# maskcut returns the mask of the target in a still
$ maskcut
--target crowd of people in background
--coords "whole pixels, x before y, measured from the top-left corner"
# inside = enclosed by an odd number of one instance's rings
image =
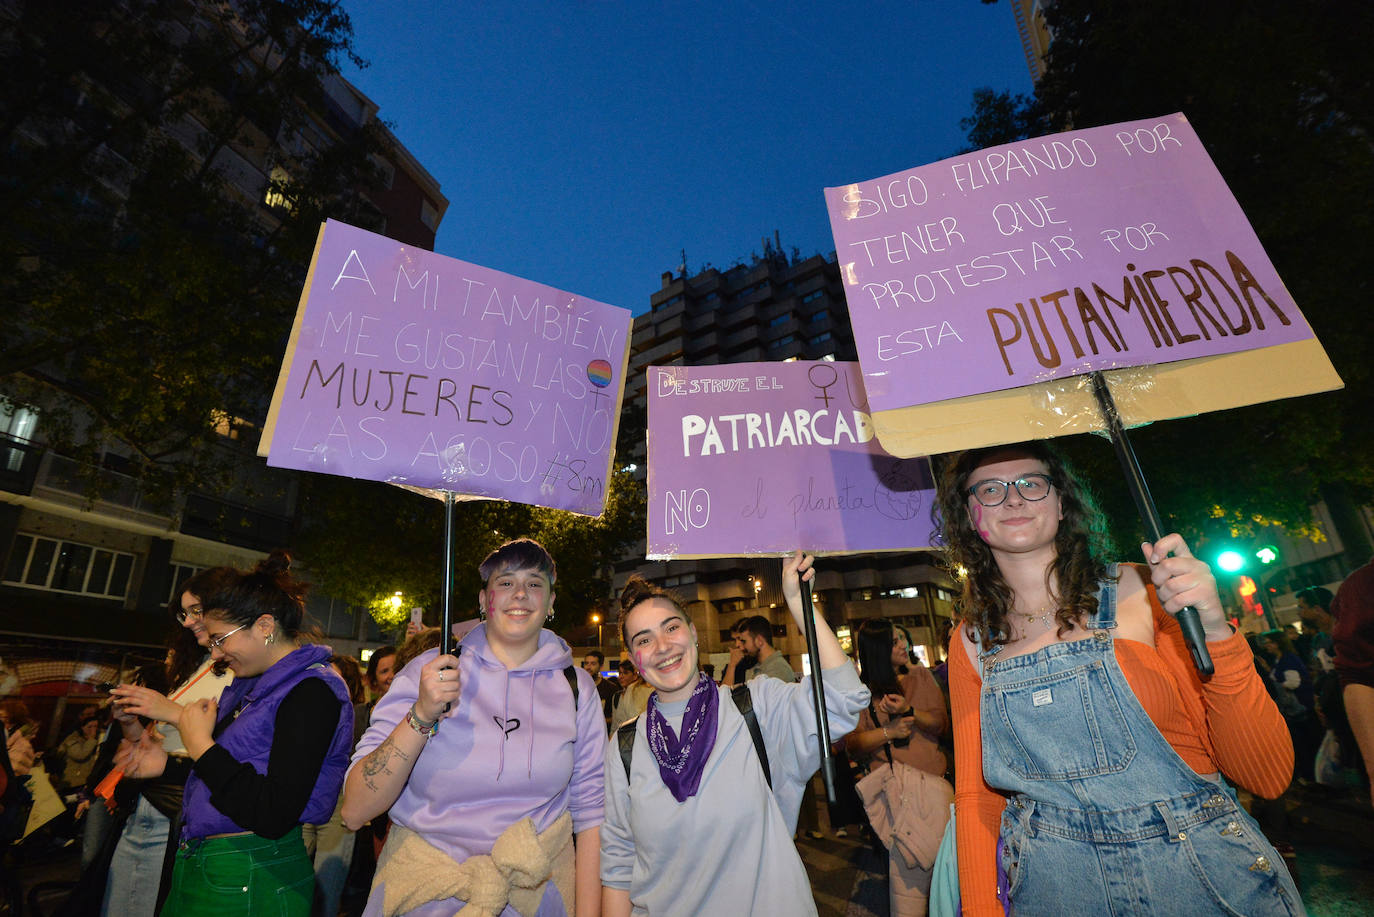
[[[468,901],[491,915],[587,913],[815,913],[794,840],[820,836],[810,781],[818,765],[812,700],[763,615],[737,620],[721,672],[701,659],[694,623],[678,597],[636,579],[622,596],[620,660],[573,648],[544,626],[552,616],[557,566],[538,543],[518,538],[482,563],[481,616],[455,625],[447,654],[438,628],[410,624],[401,643],[373,649],[364,666],[319,644],[304,615],[305,584],[291,575],[289,555],[277,551],[252,570],[206,569],[182,584],[169,608],[166,659],[125,672],[103,700],[69,707],[66,730],[45,750],[29,708],[16,696],[1,701],[0,842],[52,849],[80,845],[82,874],[59,914],[127,915],[236,913],[437,915]],[[848,657],[821,615],[816,619],[840,797],[828,821],[836,838],[857,831],[884,857],[893,917],[945,913],[960,898],[964,914],[1053,913],[1071,899],[1088,908],[1129,908],[1133,894],[1165,914],[1164,886],[1120,888],[1115,867],[1090,877],[1066,867],[1129,835],[1132,874],[1170,876],[1182,825],[1224,824],[1236,843],[1193,842],[1223,900],[1246,900],[1246,913],[1302,914],[1283,798],[1292,786],[1359,793],[1374,755],[1374,560],[1336,593],[1314,586],[1296,592],[1298,622],[1243,639],[1228,629],[1211,573],[1176,535],[1144,548],[1145,565],[1106,563],[1092,499],[1054,451],[1032,444],[962,454],[945,467],[941,508],[949,554],[965,567],[959,617],[938,636],[948,656],[932,669],[917,656],[907,629],[883,617],[862,621]],[[1201,608],[1218,673],[1199,681],[1169,613],[1184,602]],[[800,552],[784,563],[784,599],[800,631],[799,581],[814,574]],[[1235,784],[1254,795],[1249,812],[1238,804]]]

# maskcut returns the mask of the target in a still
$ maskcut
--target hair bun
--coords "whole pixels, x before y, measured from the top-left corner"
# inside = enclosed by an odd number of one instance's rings
[[[632,574],[622,591],[620,597],[620,604],[622,611],[627,611],[639,603],[658,594],[658,590],[639,574]]]
[[[264,573],[270,576],[275,576],[289,572],[292,561],[292,555],[286,549],[278,548],[272,550],[268,557],[258,563],[254,572]]]

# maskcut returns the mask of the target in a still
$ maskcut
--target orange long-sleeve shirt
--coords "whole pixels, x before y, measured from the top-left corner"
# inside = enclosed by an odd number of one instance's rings
[[[1132,690],[1157,728],[1182,759],[1199,774],[1222,773],[1259,796],[1272,799],[1283,793],[1292,777],[1294,754],[1286,726],[1254,668],[1252,652],[1240,634],[1207,645],[1216,670],[1204,683],[1193,665],[1178,624],[1160,605],[1150,588],[1156,647],[1127,639],[1114,640],[1115,655]],[[1004,912],[996,897],[996,846],[1005,796],[984,783],[979,702],[982,680],[956,629],[949,652],[950,687],[956,761],[956,832],[962,906],[965,917],[1000,917]]]

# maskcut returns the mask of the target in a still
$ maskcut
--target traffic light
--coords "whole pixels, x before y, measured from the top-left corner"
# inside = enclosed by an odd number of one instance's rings
[[[1236,573],[1245,568],[1245,557],[1241,552],[1232,548],[1226,548],[1217,554],[1216,561],[1218,568],[1227,573]]]
[[[1265,545],[1256,549],[1242,548],[1230,544],[1222,546],[1215,556],[1215,564],[1218,569],[1229,574],[1239,573],[1249,567],[1251,557],[1262,567],[1271,567],[1279,562],[1280,554],[1273,545]]]

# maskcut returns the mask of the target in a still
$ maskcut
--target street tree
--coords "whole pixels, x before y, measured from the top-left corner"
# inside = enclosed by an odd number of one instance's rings
[[[1052,37],[1046,70],[1032,98],[987,88],[975,93],[973,113],[963,123],[971,145],[982,147],[1051,132],[1184,112],[1206,147],[1347,386],[1339,391],[1153,424],[1130,433],[1168,525],[1195,534],[1248,530],[1269,521],[1301,533],[1311,525],[1309,505],[1324,497],[1340,518],[1374,497],[1374,424],[1370,424],[1370,337],[1364,316],[1372,282],[1362,259],[1374,242],[1369,201],[1374,199],[1374,85],[1369,76],[1367,37],[1374,32],[1374,7],[1359,1],[1204,3],[1167,0],[1151,3],[1057,0],[1043,6]],[[1110,448],[1093,437],[1069,446],[1091,469],[1118,526],[1118,540],[1130,545],[1139,535],[1133,505],[1126,494]],[[1371,551],[1360,526],[1337,523],[1357,561]]]
[[[324,80],[343,58],[355,59],[349,21],[340,4],[321,0],[244,0],[228,5],[184,0],[73,1],[8,3],[0,14],[0,135],[8,154],[0,187],[0,246],[9,268],[1,273],[0,395],[11,409],[21,405],[38,410],[42,440],[52,449],[94,466],[113,454],[155,495],[224,486],[233,474],[232,451],[214,448],[226,432],[259,423],[264,415],[318,227],[326,215],[373,226],[377,215],[363,194],[377,179],[371,156],[382,148],[379,124],[327,130],[316,115],[330,111]],[[273,176],[263,187],[258,168]]]
[[[382,625],[402,624],[411,603],[437,609],[442,599],[444,504],[390,485],[316,474],[303,479],[303,526],[297,541],[312,578],[325,593],[368,610]],[[558,564],[556,615],[552,627],[559,631],[585,623],[587,610],[610,596],[614,563],[645,536],[646,490],[643,478],[613,465],[603,512],[598,518],[506,501],[460,499],[455,506],[454,620],[475,616],[477,592],[483,587],[476,568],[485,555],[509,539],[528,536],[542,542]],[[645,413],[641,405],[625,404],[617,435],[616,456],[631,455],[633,442],[644,437]],[[393,610],[385,600],[397,590],[409,598],[404,609]]]

